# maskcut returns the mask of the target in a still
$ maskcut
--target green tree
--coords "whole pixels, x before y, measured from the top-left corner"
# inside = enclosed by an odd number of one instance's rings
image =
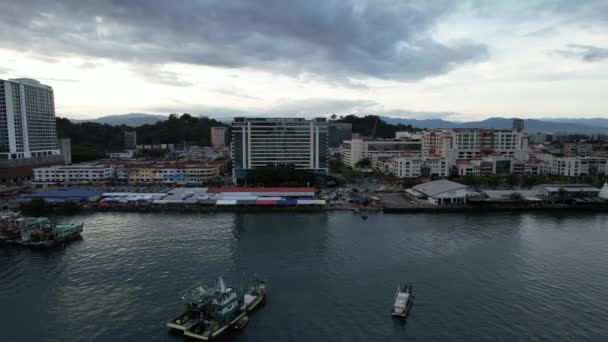
[[[364,159],[359,160],[355,165],[356,168],[363,169],[371,168],[372,164],[372,163],[371,159],[367,158],[362,158]]]

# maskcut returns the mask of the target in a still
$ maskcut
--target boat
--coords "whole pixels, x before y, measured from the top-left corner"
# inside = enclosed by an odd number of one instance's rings
[[[392,311],[392,317],[406,317],[408,314],[413,304],[415,298],[413,294],[413,283],[409,283],[404,286],[399,286],[395,295],[395,299]]]
[[[367,212],[365,211],[361,211],[361,217],[363,220],[367,220],[368,216]]]
[[[238,330],[242,329],[248,322],[249,320],[248,316],[243,316],[234,326],[235,329]]]
[[[186,310],[178,316],[168,322],[167,327],[181,331],[185,331],[193,326],[201,320],[209,316],[208,307],[216,292],[215,288],[209,288],[202,285],[196,285],[187,290],[181,299],[185,304]]]
[[[22,230],[22,245],[34,248],[46,248],[70,241],[80,238],[83,230],[84,223],[75,224],[77,223],[62,225],[51,225],[46,218],[44,218],[33,221],[34,225],[26,225]]]
[[[201,319],[192,326],[184,331],[185,336],[206,341],[214,339],[223,333],[229,328],[241,329],[247,323],[249,319],[247,314],[251,312],[255,309],[263,302],[266,292],[266,286],[264,282],[259,281],[253,286],[243,293],[226,286],[221,276],[217,283],[215,296],[208,305],[209,315]]]

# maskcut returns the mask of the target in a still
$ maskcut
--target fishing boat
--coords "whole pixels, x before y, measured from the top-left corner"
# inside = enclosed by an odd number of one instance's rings
[[[22,245],[34,248],[45,248],[49,247],[80,238],[83,229],[84,223],[75,224],[57,225],[54,226],[49,223],[40,221],[33,225],[26,225],[22,230]],[[48,219],[39,219],[44,220],[48,221]]]
[[[184,335],[189,337],[206,341],[214,339],[231,327],[237,329],[241,329],[249,320],[247,313],[251,312],[263,302],[266,292],[266,286],[264,282],[259,281],[244,293],[226,286],[221,276],[217,281],[216,292],[208,307],[209,309],[209,315],[199,320],[196,324],[185,330]]]
[[[254,310],[264,301],[266,292],[266,285],[264,281],[257,280],[255,285],[251,286],[245,293],[243,297],[243,305],[242,310],[247,312],[251,312]]]
[[[399,286],[395,295],[394,306],[393,304],[392,315],[394,317],[406,317],[408,314],[413,304],[414,299],[413,290],[413,284],[409,283],[404,286]]]
[[[201,320],[204,319],[210,315],[208,307],[216,292],[215,288],[209,288],[202,285],[196,285],[185,292],[181,299],[185,303],[186,309],[183,313],[168,322],[167,325],[170,328],[182,331],[189,329]]]

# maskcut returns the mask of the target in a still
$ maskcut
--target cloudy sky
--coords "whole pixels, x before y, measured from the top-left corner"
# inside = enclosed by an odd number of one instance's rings
[[[246,113],[276,115],[378,114],[399,117],[468,120],[497,116],[537,118],[550,117],[608,117],[608,0],[514,0],[510,1],[478,0],[316,0],[296,1],[274,0],[210,0],[192,1],[112,0],[20,0],[0,2],[0,78],[32,77],[54,87],[58,115],[79,118],[134,112],[167,114],[172,112],[227,116]]]

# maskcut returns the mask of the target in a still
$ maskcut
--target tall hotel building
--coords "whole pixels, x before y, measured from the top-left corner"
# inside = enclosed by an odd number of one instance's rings
[[[302,118],[241,118],[234,118],[232,126],[232,142],[233,180],[246,178],[248,170],[266,167],[301,169],[321,174],[328,174],[328,127],[325,118],[317,118],[310,120]]]
[[[58,147],[55,120],[54,95],[51,87],[31,79],[13,79],[8,81],[0,80],[0,183],[9,183],[29,180],[33,174],[32,167],[44,165],[63,164],[63,158]]]

